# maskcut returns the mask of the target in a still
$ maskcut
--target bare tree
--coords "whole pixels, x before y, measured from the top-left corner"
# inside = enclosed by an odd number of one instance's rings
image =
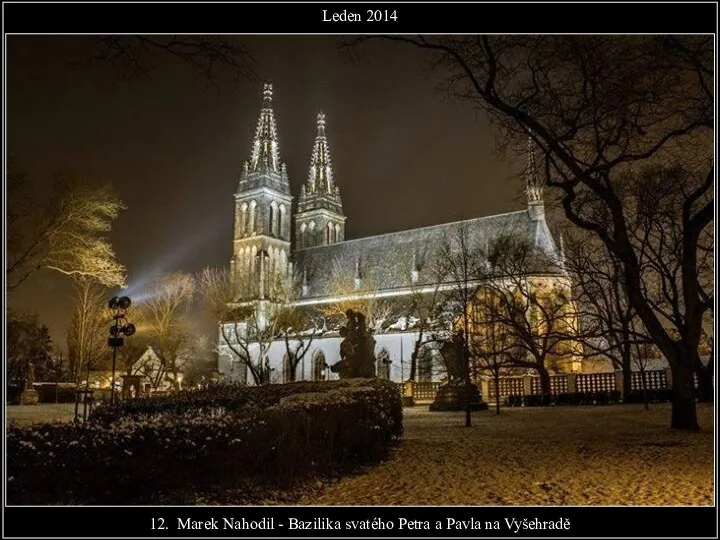
[[[218,36],[181,35],[171,36],[129,35],[110,35],[95,38],[95,50],[84,66],[108,64],[119,69],[123,77],[130,79],[136,77],[149,75],[155,67],[154,62],[163,56],[174,58],[188,66],[204,78],[206,85],[219,88],[220,78],[226,76],[232,81],[244,80],[257,81],[258,77],[255,71],[255,61],[248,47],[237,38]]]
[[[111,320],[106,308],[107,289],[101,285],[93,278],[84,276],[75,276],[72,280],[75,298],[75,304],[67,335],[67,343],[70,369],[72,380],[77,382],[83,373],[89,382],[89,372],[93,367],[97,369],[108,351],[106,340]]]
[[[291,305],[287,305],[276,313],[277,323],[285,343],[287,368],[287,379],[283,382],[295,381],[297,376],[297,368],[305,357],[309,350],[315,338],[323,335],[321,317],[314,317],[309,310],[304,310]]]
[[[472,320],[471,325],[472,330],[470,343],[472,367],[473,371],[489,372],[494,385],[496,414],[500,414],[500,377],[509,372],[517,365],[515,356],[520,357],[523,351],[513,348],[512,333],[505,323],[506,315],[503,308],[503,299],[497,296],[492,289],[480,289],[476,300],[470,308]]]
[[[494,352],[512,360],[514,366],[536,370],[540,378],[542,394],[547,395],[551,394],[550,371],[560,371],[562,361],[577,359],[580,352],[574,337],[577,332],[578,317],[571,295],[569,280],[562,273],[560,262],[547,254],[538,250],[527,240],[508,233],[497,238],[489,246],[485,264],[478,268],[476,277],[482,281],[481,293],[477,295],[474,306],[478,310],[488,312],[494,325],[502,328],[502,339],[495,339]]]
[[[565,215],[572,223],[595,234],[622,263],[624,285],[628,299],[670,365],[673,375],[672,428],[698,430],[692,375],[698,370],[698,347],[703,316],[710,307],[710,297],[701,283],[697,266],[702,234],[712,225],[714,205],[712,193],[714,174],[712,157],[714,125],[714,41],[712,36],[482,36],[391,36],[381,38],[407,43],[427,51],[435,66],[441,67],[444,86],[451,94],[484,109],[506,142],[518,145],[530,136],[543,152],[546,183],[558,193]],[[643,281],[643,257],[633,239],[633,232],[620,191],[627,176],[636,174],[637,166],[683,167],[699,180],[675,200],[681,251],[675,287],[682,292],[674,313],[659,313]],[[354,38],[355,44],[375,37]],[[669,328],[677,330],[676,338]]]
[[[8,174],[8,258],[6,273],[8,291],[12,291],[39,269],[49,269],[71,277],[91,278],[107,287],[125,284],[125,268],[116,261],[114,251],[109,241],[104,237],[124,206],[107,185],[85,185],[67,177],[57,176],[49,197],[40,198],[32,189],[26,174],[16,169],[10,169]]]
[[[361,313],[365,315],[368,328],[377,330],[382,323],[391,313],[391,304],[386,299],[380,298],[376,294],[379,289],[379,280],[372,269],[361,270],[357,268],[351,268],[335,260],[333,266],[330,270],[330,280],[328,295],[338,300],[325,304],[320,308],[322,315],[328,318],[335,318],[343,320],[348,309]]]
[[[277,276],[277,282],[271,287],[275,292],[275,301],[259,301],[238,303],[235,301],[237,288],[243,284],[235,282],[227,269],[206,268],[199,274],[199,288],[207,310],[219,322],[221,345],[229,350],[234,360],[247,369],[256,385],[270,383],[270,370],[268,353],[272,342],[281,337],[286,321],[286,302],[279,301],[281,294],[283,276]]]
[[[621,263],[616,257],[608,253],[604,245],[598,241],[589,233],[580,229],[576,229],[566,236],[565,264],[573,284],[573,297],[578,310],[580,330],[574,338],[583,343],[584,357],[600,355],[609,359],[616,370],[621,370],[622,374],[624,395],[628,396],[631,391],[634,352],[641,346],[651,342],[628,299],[623,284]]]
[[[476,298],[479,285],[477,280],[482,263],[482,252],[472,244],[467,224],[460,223],[447,232],[438,250],[437,259],[437,272],[443,284],[442,292],[445,315],[450,318],[451,335],[446,337],[445,332],[435,332],[434,339],[448,344],[460,342],[460,367],[465,385],[471,385],[470,357],[472,322],[471,307]],[[471,404],[468,400],[466,407],[465,427],[471,427]]]
[[[148,299],[138,305],[137,319],[145,332],[161,362],[162,374],[158,376],[169,377],[177,389],[179,386],[179,375],[184,363],[187,359],[185,354],[190,343],[192,333],[189,329],[187,314],[191,307],[196,288],[195,281],[191,275],[182,273],[173,273],[159,277],[151,283],[150,295]]]
[[[427,261],[421,270],[414,256],[410,261],[405,261],[404,267],[411,269],[409,287],[411,291],[409,298],[405,303],[404,313],[407,321],[417,333],[411,353],[410,364],[410,370],[407,381],[415,381],[417,377],[418,359],[424,345],[433,341],[433,331],[439,317],[443,298],[441,287],[443,279],[441,265],[438,264],[439,256],[434,253],[426,257]]]

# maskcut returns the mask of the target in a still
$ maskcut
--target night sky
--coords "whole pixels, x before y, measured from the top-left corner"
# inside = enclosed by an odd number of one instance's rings
[[[40,189],[58,169],[89,180],[110,181],[128,208],[120,216],[111,235],[119,261],[128,267],[130,294],[137,294],[137,284],[158,273],[173,271],[195,272],[206,266],[225,266],[230,261],[234,193],[243,161],[247,160],[261,104],[261,83],[221,79],[220,89],[209,88],[200,73],[169,55],[155,54],[150,76],[124,80],[120,69],[107,65],[78,68],[96,49],[92,37],[12,36],[8,37],[7,106],[8,154],[37,179]],[[453,102],[436,90],[437,77],[429,74],[423,53],[392,42],[365,45],[360,63],[354,64],[338,49],[337,37],[295,36],[231,37],[247,44],[256,60],[255,71],[274,86],[274,107],[279,136],[281,160],[286,163],[294,196],[306,179],[318,110],[324,110],[336,181],[341,190],[347,222],[347,239],[515,210],[525,207],[520,159],[497,156],[495,138],[482,114],[466,103]],[[10,306],[38,311],[41,321],[49,325],[57,344],[64,346],[66,325],[72,308],[68,279],[41,272],[8,298]]]

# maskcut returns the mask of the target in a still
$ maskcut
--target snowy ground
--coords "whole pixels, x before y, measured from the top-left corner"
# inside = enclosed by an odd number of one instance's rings
[[[669,427],[669,405],[662,404],[645,411],[642,405],[504,409],[499,417],[490,411],[473,413],[473,428],[464,428],[464,413],[429,413],[426,407],[404,409],[405,436],[389,460],[354,476],[341,479],[297,502],[302,505],[713,505],[713,407],[702,404],[697,406],[702,431],[698,433],[673,432]]]
[[[705,404],[697,405],[701,433],[676,432],[669,429],[670,407],[661,403],[644,412],[642,405],[538,408],[505,408],[498,417],[491,411],[473,413],[473,428],[464,428],[464,413],[429,413],[426,406],[404,409],[405,435],[388,460],[354,475],[329,482],[320,480],[293,491],[267,493],[263,500],[247,500],[247,487],[204,495],[186,494],[192,504],[406,505],[713,505],[713,407]],[[8,419],[23,424],[40,421],[71,420],[74,404],[46,404],[31,406],[7,406]]]
[[[6,409],[6,415],[8,423],[14,423],[17,425],[26,425],[39,422],[63,421],[72,421],[74,417],[75,403],[64,403],[60,404],[13,405],[8,405]],[[80,414],[82,414],[82,403],[80,406]]]

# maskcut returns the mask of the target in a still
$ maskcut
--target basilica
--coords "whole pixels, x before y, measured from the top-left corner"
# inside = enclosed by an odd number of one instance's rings
[[[518,211],[362,238],[345,239],[346,220],[340,190],[335,180],[326,128],[327,117],[322,113],[317,115],[316,137],[310,153],[309,170],[296,204],[292,197],[287,169],[280,157],[277,129],[272,104],[273,86],[264,84],[262,103],[249,160],[243,164],[234,200],[235,221],[230,276],[235,285],[232,302],[239,306],[252,306],[256,326],[267,327],[274,306],[282,305],[306,312],[313,326],[295,334],[303,358],[293,366],[288,360],[292,338],[278,334],[264,343],[254,343],[248,321],[222,321],[219,334],[219,371],[228,379],[252,384],[258,382],[257,371],[247,364],[256,363],[264,372],[263,382],[280,383],[292,380],[322,380],[338,377],[328,368],[339,360],[340,330],[347,306],[365,313],[374,334],[378,376],[397,381],[408,380],[411,354],[419,339],[418,317],[406,308],[418,294],[428,295],[449,284],[437,283],[437,275],[430,270],[438,249],[454,231],[462,230],[470,246],[486,246],[504,234],[519,235],[554,264],[537,270],[536,280],[569,290],[569,277],[564,270],[562,245],[555,242],[546,222],[541,187],[530,162],[527,177],[527,207]],[[443,363],[437,346],[428,343],[422,350],[413,374],[417,381],[443,380]],[[242,348],[232,341],[247,340]]]

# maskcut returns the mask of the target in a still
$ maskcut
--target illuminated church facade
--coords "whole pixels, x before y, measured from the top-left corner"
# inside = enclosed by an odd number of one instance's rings
[[[272,104],[272,85],[264,84],[261,110],[252,145],[250,160],[244,163],[235,195],[233,251],[230,267],[231,280],[235,283],[234,302],[238,305],[252,305],[262,321],[280,303],[322,315],[313,319],[320,328],[305,331],[314,337],[292,377],[288,373],[288,345],[282,335],[265,345],[251,343],[246,347],[250,355],[262,355],[269,383],[281,383],[290,380],[321,380],[338,378],[328,367],[339,360],[343,306],[352,305],[368,306],[380,302],[399,305],[419,293],[436,291],[438,286],[428,269],[437,248],[454,228],[462,227],[472,245],[486,245],[505,234],[519,235],[530,241],[534,248],[558,264],[539,273],[534,279],[555,288],[570,289],[570,282],[562,264],[563,253],[554,240],[546,222],[541,188],[534,175],[532,164],[528,173],[528,207],[519,211],[357,239],[345,239],[346,220],[339,188],[335,181],[326,129],[326,116],[321,112],[317,117],[317,132],[311,152],[308,175],[301,188],[297,204],[293,204],[287,168],[280,158],[277,129]],[[418,339],[417,319],[410,313],[389,310],[371,321],[376,346],[377,376],[400,382],[409,378],[411,353]],[[220,327],[218,369],[227,379],[254,384],[253,376],[230,341],[239,323],[223,322]],[[429,343],[418,356],[416,378],[419,382],[444,380],[443,364],[438,348]]]

